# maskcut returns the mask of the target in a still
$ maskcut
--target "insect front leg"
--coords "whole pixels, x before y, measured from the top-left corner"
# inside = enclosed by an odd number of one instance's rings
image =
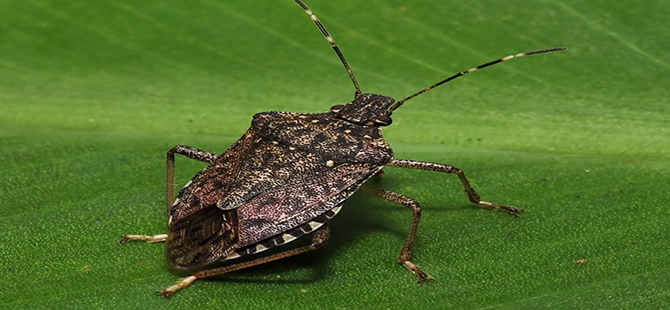
[[[167,191],[166,197],[168,211],[174,202],[174,154],[180,154],[189,158],[211,164],[219,157],[217,155],[192,147],[182,145],[178,145],[167,151],[167,171],[166,175]],[[147,241],[151,243],[164,242],[167,238],[167,234],[160,234],[158,235],[124,235],[120,242],[123,243],[133,240],[140,241]]]
[[[313,233],[311,243],[305,246],[285,251],[271,255],[244,262],[233,264],[218,268],[199,271],[188,277],[186,277],[177,283],[165,289],[158,292],[166,297],[168,297],[177,291],[189,285],[196,280],[207,278],[239,270],[266,263],[315,250],[325,245],[329,238],[329,228],[327,223]]]
[[[453,173],[457,175],[462,183],[470,201],[485,208],[505,211],[517,217],[523,210],[513,207],[500,205],[481,200],[479,195],[470,184],[462,170],[454,166],[436,163],[408,160],[395,160],[395,159],[385,166],[414,169],[433,171],[448,173]]]
[[[411,261],[412,251],[421,215],[421,207],[417,201],[401,194],[386,190],[366,185],[360,188],[363,191],[374,196],[408,207],[413,211],[412,221],[410,229],[404,245],[398,258],[398,262],[410,271],[418,276],[418,283],[421,283],[434,280],[433,278],[423,271]]]

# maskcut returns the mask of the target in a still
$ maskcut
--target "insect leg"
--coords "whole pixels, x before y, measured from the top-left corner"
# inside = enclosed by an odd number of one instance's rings
[[[166,176],[167,188],[167,209],[169,210],[174,202],[174,163],[175,159],[173,154],[180,154],[190,158],[210,164],[214,163],[218,157],[217,155],[192,147],[182,145],[178,145],[167,151],[167,172]]]
[[[164,242],[167,238],[168,234],[161,234],[152,236],[148,235],[126,235],[122,236],[120,243],[125,243],[132,240],[133,241],[147,241],[151,243]]]
[[[179,282],[163,290],[158,292],[164,296],[168,297],[178,290],[186,287],[196,280],[224,274],[254,266],[270,262],[284,258],[316,250],[327,243],[329,236],[329,229],[327,223],[313,233],[311,244],[271,255],[248,261],[213,269],[199,271],[188,277],[184,278]]]
[[[456,167],[450,165],[428,162],[408,160],[394,160],[387,165],[387,166],[403,168],[415,169],[441,172],[448,173],[453,173],[457,175],[462,183],[470,201],[476,204],[486,208],[505,211],[517,217],[523,210],[509,206],[504,206],[484,201],[481,200],[479,195],[470,184],[462,170]]]
[[[427,274],[412,262],[409,260],[411,259],[414,242],[418,227],[421,215],[421,207],[417,201],[406,196],[397,193],[382,189],[366,185],[360,188],[361,190],[367,193],[386,200],[392,202],[402,205],[411,209],[413,212],[411,227],[400,255],[398,259],[399,263],[419,277],[418,283],[431,281],[434,279]]]
[[[167,175],[166,179],[167,185],[167,205],[168,209],[171,207],[174,201],[174,154],[180,154],[192,159],[211,164],[219,157],[214,154],[195,148],[181,145],[177,145],[167,152]],[[124,235],[121,240],[121,244],[132,240],[143,241],[147,241],[152,243],[159,242],[163,242],[167,239],[167,234],[153,235],[155,236],[145,235]]]

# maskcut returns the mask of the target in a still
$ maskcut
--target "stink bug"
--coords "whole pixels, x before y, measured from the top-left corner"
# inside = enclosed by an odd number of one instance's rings
[[[365,181],[379,173],[384,166],[425,170],[457,174],[470,201],[485,208],[505,211],[515,216],[521,213],[521,209],[482,201],[460,169],[450,165],[410,160],[395,159],[391,148],[381,135],[381,127],[391,125],[391,114],[407,101],[438,86],[471,72],[514,58],[565,49],[555,48],[520,53],[495,60],[456,74],[398,101],[382,95],[362,93],[354,75],[338,46],[321,22],[301,0],[295,0],[311,18],[341,60],[355,88],[355,99],[343,105],[334,105],[327,113],[265,112],[254,115],[251,126],[241,138],[222,154],[218,155],[183,145],[174,146],[167,154],[167,202],[169,217],[169,232],[165,236],[125,235],[121,241],[142,240],[153,242],[167,241],[168,262],[177,270],[200,270],[159,292],[167,296],[197,280],[238,270],[314,250],[324,245],[329,237],[327,222],[339,212],[345,200],[359,189],[378,197],[410,208],[413,213],[410,229],[398,259],[399,263],[418,276],[418,283],[433,279],[410,260],[422,209],[418,202],[401,194],[365,185]],[[209,164],[179,191],[178,198],[174,198],[174,154],[178,154]],[[258,253],[290,242],[306,234],[312,234],[311,244],[278,253],[214,268],[210,265]]]

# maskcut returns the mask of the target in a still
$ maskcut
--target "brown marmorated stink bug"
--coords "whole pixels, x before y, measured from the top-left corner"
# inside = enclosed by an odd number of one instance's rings
[[[381,135],[381,127],[391,125],[391,114],[408,100],[463,75],[513,58],[561,50],[566,48],[553,48],[520,53],[495,60],[456,74],[398,101],[386,96],[362,93],[352,71],[334,40],[320,21],[301,0],[295,0],[311,18],[339,57],[356,89],[354,100],[343,105],[335,105],[326,113],[267,112],[254,115],[251,127],[242,137],[220,156],[192,147],[178,145],[167,152],[167,196],[169,233],[160,235],[125,235],[121,241],[144,240],[151,242],[166,241],[168,261],[177,270],[199,270],[159,293],[168,296],[196,280],[211,277],[307,252],[321,247],[327,242],[329,234],[327,222],[339,212],[345,200],[360,188],[365,192],[409,208],[413,213],[410,229],[398,259],[399,263],[418,276],[418,282],[431,281],[431,277],[411,261],[412,251],[422,209],[418,202],[401,194],[365,185],[365,181],[379,173],[384,166],[415,169],[457,174],[470,201],[485,208],[505,211],[515,216],[521,213],[520,209],[482,201],[459,168],[445,164],[408,160],[395,159],[391,148]],[[174,153],[209,164],[179,191],[178,197],[174,200]],[[311,244],[266,256],[214,268],[210,267],[215,263],[233,260],[283,245],[311,232]]]

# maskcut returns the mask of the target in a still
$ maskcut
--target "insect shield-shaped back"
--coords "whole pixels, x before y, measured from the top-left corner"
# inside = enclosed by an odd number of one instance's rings
[[[255,115],[250,129],[233,145],[180,191],[179,197],[170,210],[170,231],[168,235],[168,261],[176,269],[189,269],[201,267],[214,262],[256,253],[288,242],[317,228],[335,215],[346,198],[352,195],[359,187],[392,159],[393,155],[391,148],[383,138],[379,126],[391,124],[389,107],[395,100],[380,95],[364,94],[348,104],[334,107],[332,112],[312,114],[285,112],[263,112]]]

